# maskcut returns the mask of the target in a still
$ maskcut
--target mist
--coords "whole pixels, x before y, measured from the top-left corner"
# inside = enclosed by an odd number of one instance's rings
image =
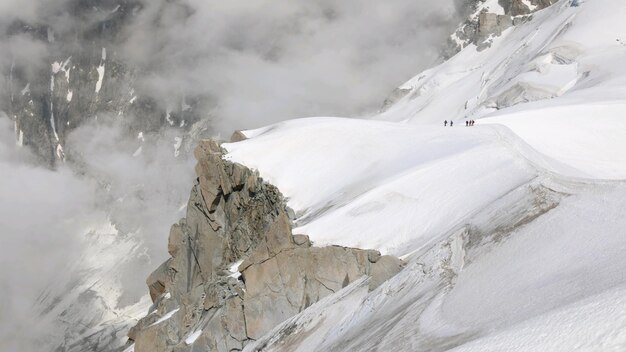
[[[0,282],[3,299],[0,304],[0,347],[4,350],[19,350],[20,342],[29,341],[31,337],[44,332],[31,329],[35,314],[33,307],[35,300],[47,282],[58,274],[67,264],[75,260],[80,249],[79,233],[90,225],[106,219],[105,214],[95,209],[93,201],[94,185],[88,181],[77,178],[67,169],[60,169],[55,172],[38,166],[32,161],[36,160],[27,151],[18,149],[13,141],[13,134],[7,117],[0,119],[0,167],[2,179],[0,183],[0,227],[2,231],[0,238],[0,246],[3,250],[0,260]]]
[[[155,141],[126,140],[119,125],[84,126],[73,132],[70,144],[73,150],[81,150],[74,157],[78,165],[68,166],[63,165],[54,170],[38,165],[38,159],[27,150],[15,145],[12,127],[8,118],[0,118],[0,227],[2,231],[0,242],[3,253],[0,257],[0,288],[3,298],[0,302],[0,349],[12,351],[34,351],[52,341],[58,342],[63,333],[58,322],[45,317],[43,312],[51,309],[51,302],[68,309],[71,302],[55,302],[65,294],[85,287],[107,298],[111,292],[122,292],[107,302],[112,309],[121,311],[127,306],[137,303],[146,293],[145,277],[167,257],[166,246],[169,226],[185,215],[186,203],[193,179],[193,162],[187,157],[175,158],[173,145],[164,137]],[[78,321],[67,323],[79,325]]]
[[[217,102],[210,110],[217,130],[225,134],[237,129],[257,127],[289,118],[312,116],[355,116],[371,114],[379,108],[386,97],[394,88],[439,60],[441,49],[457,21],[458,1],[397,0],[389,1],[358,0],[336,1],[323,0],[302,2],[257,0],[215,1],[187,0],[178,2],[160,1],[149,2],[128,31],[123,51],[130,61],[146,64],[151,74],[141,78],[143,89],[166,101],[173,91],[188,96],[210,96]]]
[[[185,215],[185,206],[194,179],[192,151],[194,133],[168,126],[154,133],[128,134],[128,120],[150,118],[146,116],[105,116],[88,120],[68,134],[64,146],[69,160],[50,170],[26,148],[17,146],[12,117],[8,115],[10,75],[16,62],[25,67],[24,75],[35,77],[48,70],[57,53],[50,52],[45,41],[35,35],[10,34],[11,25],[19,21],[50,30],[47,37],[80,31],[115,10],[120,1],[52,0],[28,0],[19,2],[0,0],[0,68],[4,74],[0,78],[0,248],[4,249],[0,259],[0,350],[37,350],[43,342],[61,342],[63,331],[56,320],[39,321],[48,301],[41,299],[42,294],[63,297],[64,292],[84,287],[111,299],[106,307],[122,311],[146,296],[145,277],[169,256],[166,251],[169,226]],[[133,16],[116,37],[101,39],[104,47],[128,65],[138,68],[137,90],[165,107],[190,99],[213,135],[229,136],[233,130],[254,128],[292,118],[312,116],[367,116],[376,112],[391,90],[440,60],[441,48],[459,20],[460,0],[399,0],[287,1],[148,0],[130,2]],[[93,11],[76,18],[71,7],[82,2],[93,4]]]

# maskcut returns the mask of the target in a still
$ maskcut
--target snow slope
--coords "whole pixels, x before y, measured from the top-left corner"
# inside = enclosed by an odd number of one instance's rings
[[[446,118],[462,123],[467,119],[479,120],[485,118],[484,123],[496,123],[506,125],[537,150],[578,170],[578,174],[593,178],[624,179],[626,172],[623,153],[626,136],[624,117],[626,113],[626,41],[626,3],[614,0],[602,0],[586,1],[578,7],[569,7],[569,1],[563,1],[535,14],[532,21],[508,30],[494,41],[493,47],[479,53],[471,46],[441,65],[419,75],[405,83],[402,88],[410,90],[406,97],[376,118],[391,121],[407,121],[413,124],[441,123]]]
[[[471,45],[446,62],[411,79],[402,87],[411,92],[385,111],[368,120],[315,118],[290,121],[245,133],[249,140],[224,145],[230,159],[258,169],[262,176],[279,187],[296,213],[296,232],[308,234],[317,245],[335,244],[376,249],[403,257],[410,263],[405,270],[371,293],[363,294],[364,282],[355,283],[282,324],[245,350],[294,351],[394,350],[399,351],[626,351],[626,342],[623,294],[626,289],[626,217],[626,66],[626,3],[620,0],[585,1],[573,8],[564,0],[534,15],[532,21],[507,30],[484,52]],[[456,120],[456,127],[443,127],[443,120]],[[478,120],[475,127],[464,127],[466,119]]]
[[[447,230],[462,224],[463,219],[534,177],[536,173],[523,158],[519,157],[498,140],[494,130],[486,128],[460,129],[425,126],[410,126],[394,123],[349,119],[314,118],[284,122],[243,142],[225,145],[229,151],[228,158],[261,170],[262,176],[278,186],[289,199],[288,203],[299,215],[295,232],[307,233],[317,245],[334,244],[362,248],[375,248],[387,253],[405,255],[436,239]],[[442,209],[433,204],[446,205]],[[404,221],[388,221],[399,218]]]
[[[507,240],[487,242],[479,246],[470,243],[468,235],[454,236],[450,241],[435,246],[385,285],[363,297],[343,298],[349,288],[323,303],[324,307],[312,307],[276,329],[255,346],[268,343],[270,351],[344,351],[351,350],[444,351],[621,351],[626,344],[623,292],[626,288],[625,263],[622,255],[626,245],[622,230],[626,224],[621,214],[626,210],[624,185],[606,185],[598,188],[593,187],[567,197],[552,211],[534,221],[507,234]],[[300,343],[299,338],[316,334],[323,328],[324,333],[317,340]],[[296,330],[290,337],[272,341],[284,329]],[[335,316],[336,307],[350,306],[351,310],[339,317]],[[481,227],[481,215],[469,220],[473,226]],[[604,216],[615,217],[615,221],[608,227]],[[596,232],[601,226],[603,233]]]

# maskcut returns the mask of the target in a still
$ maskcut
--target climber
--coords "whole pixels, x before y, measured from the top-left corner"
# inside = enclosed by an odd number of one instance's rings
[[[466,127],[470,126],[469,125],[469,121],[465,121]]]
[[[453,127],[453,122],[451,119],[450,123],[450,127]]]
[[[444,127],[447,126],[447,122],[448,124],[447,120],[444,120]]]

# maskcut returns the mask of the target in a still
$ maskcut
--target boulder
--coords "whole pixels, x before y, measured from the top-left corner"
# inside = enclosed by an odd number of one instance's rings
[[[161,295],[165,292],[169,266],[169,260],[159,266],[155,271],[150,274],[146,281],[152,301],[154,302]]]
[[[232,135],[230,139],[230,142],[234,143],[242,141],[247,139],[246,135],[241,131],[240,130],[236,130]]]
[[[300,234],[296,235],[293,235],[293,240],[296,245],[300,246],[309,247],[311,246],[311,242],[310,241],[309,236]]]

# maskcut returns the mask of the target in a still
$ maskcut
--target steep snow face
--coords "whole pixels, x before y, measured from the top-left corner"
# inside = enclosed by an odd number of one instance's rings
[[[371,120],[317,118],[292,121],[243,133],[250,139],[225,145],[230,159],[258,169],[262,176],[279,187],[296,213],[297,232],[307,233],[316,244],[337,244],[374,248],[403,256],[411,265],[372,293],[363,292],[363,283],[355,283],[287,321],[245,349],[251,351],[262,346],[264,351],[429,350],[480,351],[567,351],[620,350],[626,346],[624,298],[626,287],[625,235],[626,191],[626,66],[626,3],[620,0],[590,0],[573,7],[565,0],[535,14],[530,22],[509,29],[483,52],[470,45],[446,63],[418,75],[400,88],[410,93]],[[465,120],[477,120],[475,127],[465,127]],[[455,121],[455,127],[444,127],[443,120]]]
[[[626,211],[625,187],[621,185],[588,189],[563,200],[553,211],[511,234],[511,238],[466,267],[459,275],[455,286],[441,305],[441,314],[445,319],[467,327],[482,326],[493,328],[542,314],[551,310],[626,284],[626,277],[622,274],[626,268],[626,259],[623,255],[626,245],[623,231],[626,221],[621,215]]]
[[[106,48],[102,48],[102,52],[100,65],[97,67],[98,79],[96,83],[95,90],[96,95],[100,92],[102,85],[104,77],[105,72],[106,52]]]
[[[564,0],[535,14],[532,21],[510,29],[494,41],[493,48],[479,52],[471,45],[448,61],[411,79],[400,88],[410,91],[405,98],[376,118],[392,121],[405,121],[415,124],[439,123],[444,119],[451,119],[461,123],[468,119],[494,118],[484,121],[504,124],[521,136],[534,148],[578,170],[575,174],[607,179],[626,178],[623,167],[623,156],[617,154],[626,135],[622,116],[626,114],[626,67],[622,64],[626,59],[626,21],[626,4],[613,0],[588,1],[574,8]]]

